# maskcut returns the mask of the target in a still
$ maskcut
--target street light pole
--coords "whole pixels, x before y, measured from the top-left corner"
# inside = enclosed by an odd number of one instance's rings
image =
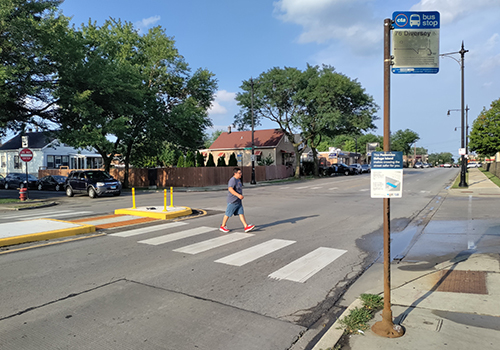
[[[466,133],[465,128],[465,111],[464,76],[464,59],[465,53],[470,52],[464,49],[464,42],[462,41],[461,51],[443,54],[440,54],[440,56],[452,58],[459,63],[461,71],[461,125],[462,129],[461,146],[462,149],[465,149],[465,139],[464,134]],[[460,180],[459,187],[468,187],[466,180],[466,170],[465,155],[462,154],[461,159],[461,165]],[[460,61],[450,56],[454,54],[460,54],[461,58]]]
[[[256,184],[255,175],[255,167],[254,136],[254,109],[253,105],[254,99],[254,91],[253,87],[254,85],[253,78],[250,79],[251,87],[251,117],[252,129],[251,136],[252,140],[251,155],[251,163],[252,169],[251,180],[250,184],[254,185]]]

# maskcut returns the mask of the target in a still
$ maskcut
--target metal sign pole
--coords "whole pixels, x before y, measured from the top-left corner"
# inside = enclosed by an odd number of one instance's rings
[[[390,205],[390,198],[383,198],[383,208],[384,250],[384,308],[382,314],[382,321],[375,323],[372,327],[372,331],[378,335],[390,338],[394,338],[401,337],[404,333],[402,327],[393,323],[392,316],[390,296]],[[391,19],[385,19],[384,24],[384,145],[383,143],[384,152],[390,152],[390,74],[392,59],[390,51],[390,35],[392,27],[392,23]]]

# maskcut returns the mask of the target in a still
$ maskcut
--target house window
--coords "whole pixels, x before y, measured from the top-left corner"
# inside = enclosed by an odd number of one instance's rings
[[[6,157],[7,156],[3,155],[1,157],[1,162],[0,166],[3,168],[6,168]]]
[[[48,155],[47,158],[47,169],[53,169],[54,167],[54,156],[52,155]]]
[[[16,155],[14,157],[14,169],[20,169],[20,166],[19,157],[20,156]]]

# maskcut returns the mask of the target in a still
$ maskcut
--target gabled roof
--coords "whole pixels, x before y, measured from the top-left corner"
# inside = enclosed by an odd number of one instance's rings
[[[232,149],[238,149],[252,146],[252,131],[241,131],[239,132],[233,132],[229,133],[225,132],[221,133],[220,135],[209,148],[209,150]],[[279,129],[268,129],[266,130],[254,130],[254,143],[255,147],[276,147],[285,134]]]
[[[41,149],[54,140],[54,137],[49,136],[46,132],[29,132],[24,135],[29,137],[28,142],[29,148],[37,149]],[[20,133],[0,146],[0,150],[16,150],[22,148],[22,137],[21,133]]]

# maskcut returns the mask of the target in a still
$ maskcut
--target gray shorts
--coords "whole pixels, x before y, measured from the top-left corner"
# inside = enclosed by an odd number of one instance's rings
[[[229,203],[228,203],[225,214],[226,216],[230,217],[234,215],[240,215],[244,214],[243,206],[240,200],[239,202]]]

